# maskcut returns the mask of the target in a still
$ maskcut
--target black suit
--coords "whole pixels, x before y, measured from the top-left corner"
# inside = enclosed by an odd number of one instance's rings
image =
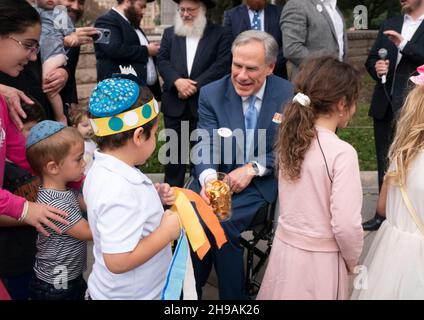
[[[123,18],[116,10],[111,10],[97,19],[94,27],[101,28],[111,29],[110,44],[95,44],[97,75],[97,80],[100,81],[110,77],[114,73],[120,73],[120,66],[132,66],[136,72],[139,78],[146,82],[147,76],[147,64],[149,56],[147,46],[140,45],[140,40],[135,30],[128,21]],[[149,86],[158,101],[160,99],[160,86],[158,80],[154,85]]]
[[[205,29],[204,33],[198,44],[193,63],[190,75],[188,75],[186,49],[186,38],[174,34],[174,27],[167,28],[164,32],[161,43],[161,47],[157,59],[157,65],[160,73],[164,81],[161,109],[164,115],[165,127],[176,130],[179,137],[179,148],[181,151],[181,121],[189,121],[189,133],[196,128],[197,120],[198,95],[200,88],[209,83],[219,79],[230,72],[231,58],[231,38],[223,27],[212,24],[208,24]],[[185,169],[184,161],[180,159],[179,164],[169,165],[165,166],[165,181],[174,186],[182,186],[184,182]],[[188,78],[197,82],[197,93],[187,99],[180,99],[174,83],[178,78]]]
[[[279,23],[282,10],[282,7],[270,4],[267,4],[264,10],[264,31],[272,35],[277,42],[279,49],[276,66],[273,74],[287,79],[286,59],[285,59],[283,54],[282,35]],[[231,31],[233,39],[244,31],[252,29],[247,6],[242,4],[224,12],[224,16],[223,25]]]
[[[387,30],[394,30],[401,34],[404,20],[404,16],[399,16],[385,21],[380,29],[378,36],[371,50],[365,65],[370,75],[377,81],[373,95],[369,112],[369,116],[374,117],[374,132],[377,156],[379,180],[379,186],[381,187],[387,164],[387,153],[393,138],[395,123],[408,91],[411,87],[411,83],[407,84],[410,76],[417,74],[416,70],[420,65],[424,64],[424,22],[420,25],[411,39],[406,45],[402,51],[402,57],[396,68],[398,49],[383,32]],[[378,50],[382,48],[387,49],[388,53],[387,59],[390,61],[386,84],[386,94],[380,78],[376,75],[375,65],[379,59]]]

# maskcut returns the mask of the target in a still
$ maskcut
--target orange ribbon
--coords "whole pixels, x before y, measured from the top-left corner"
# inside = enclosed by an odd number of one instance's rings
[[[218,219],[214,213],[212,209],[198,194],[193,191],[188,189],[179,188],[173,187],[176,189],[184,193],[184,194],[190,201],[195,203],[198,212],[203,221],[214,236],[218,248],[221,248],[223,244],[227,243],[227,239],[225,233]],[[208,239],[196,252],[199,258],[202,260],[211,247]]]

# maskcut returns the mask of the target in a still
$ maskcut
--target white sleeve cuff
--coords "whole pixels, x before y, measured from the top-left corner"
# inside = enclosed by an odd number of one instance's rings
[[[400,44],[398,48],[401,52],[402,51],[406,45],[408,41],[405,39],[400,43]]]
[[[258,168],[258,176],[262,176],[261,177],[265,175],[269,172],[269,169],[258,163],[259,162],[254,161],[256,164]]]
[[[204,187],[205,182],[205,178],[209,175],[211,174],[215,174],[216,175],[217,170],[210,168],[208,168],[201,172],[201,174],[199,176],[199,181],[202,187]]]

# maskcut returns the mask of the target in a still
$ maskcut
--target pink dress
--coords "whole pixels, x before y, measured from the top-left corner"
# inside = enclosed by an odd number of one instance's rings
[[[316,127],[323,153],[319,146],[318,139],[315,138],[305,156],[300,179],[294,183],[286,180],[279,174],[279,194],[280,214],[269,261],[257,299],[347,299],[348,280],[347,275],[347,266],[353,268],[357,263],[363,247],[363,232],[361,224],[362,192],[357,154],[353,147],[338,138],[334,132],[321,127]]]
[[[24,198],[14,195],[6,190],[2,190],[6,157],[12,162],[29,171],[32,171],[26,159],[25,148],[25,141],[24,137],[14,125],[9,118],[7,106],[4,98],[0,95],[0,215],[7,215],[17,219],[21,216],[25,200]]]

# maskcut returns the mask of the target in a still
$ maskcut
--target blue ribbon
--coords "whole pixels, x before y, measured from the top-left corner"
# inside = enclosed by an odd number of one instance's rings
[[[180,299],[184,281],[186,272],[187,258],[188,258],[189,250],[188,242],[183,229],[182,228],[177,244],[174,254],[166,279],[164,288],[162,292],[161,300],[178,300]]]

